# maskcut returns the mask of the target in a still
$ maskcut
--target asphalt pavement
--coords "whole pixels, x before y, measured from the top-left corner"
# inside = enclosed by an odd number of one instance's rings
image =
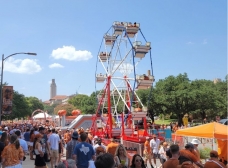
[[[26,155],[26,159],[25,162],[24,160],[22,164],[23,168],[34,168],[35,167],[34,162],[35,164],[35,160],[30,160],[29,155]],[[62,158],[61,159],[61,160],[65,160],[66,159],[65,156],[65,151],[64,149],[64,154]],[[49,161],[47,164],[47,167],[50,168],[51,168],[51,165]],[[160,164],[160,162],[157,158],[156,163],[157,161],[157,166],[161,165]],[[148,161],[147,168],[151,168],[151,165],[150,167],[149,163]],[[34,157],[35,159],[35,156]]]
[[[29,155],[26,155],[26,159],[27,160],[23,161],[22,166],[24,168],[35,168],[35,164],[34,166],[35,160],[30,160],[30,159]],[[51,166],[50,162],[45,163],[47,164],[47,168],[51,168]],[[61,159],[61,160],[65,160],[66,159],[65,156],[65,152],[64,150],[64,154],[62,158]],[[34,157],[35,159],[35,156]]]

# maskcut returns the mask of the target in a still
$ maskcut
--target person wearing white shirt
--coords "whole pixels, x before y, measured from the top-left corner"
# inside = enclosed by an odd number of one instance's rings
[[[100,143],[103,141],[99,138],[98,137],[97,144],[93,147],[96,155],[96,150],[98,147],[102,147],[104,149],[104,153],[106,153],[106,147]]]
[[[49,148],[51,152],[50,151],[51,155],[51,166],[52,168],[54,163],[56,168],[58,163],[59,147],[60,139],[58,134],[56,134],[56,132],[54,128],[52,129],[52,133],[48,139]]]
[[[26,141],[22,139],[21,138],[21,133],[18,129],[15,133],[15,135],[17,135],[19,141],[21,146],[23,149],[24,154],[26,155],[28,152],[28,146]]]
[[[158,155],[159,150],[158,152],[159,149],[160,141],[156,136],[154,133],[153,137],[154,138],[150,140],[150,145],[153,157],[154,163],[156,166],[156,158],[159,158],[159,153]]]
[[[168,147],[168,143],[167,142],[163,142],[162,146],[161,144],[160,146],[159,153],[160,157],[160,161],[162,165],[160,166],[161,168],[167,159],[166,152],[168,148],[166,147]]]

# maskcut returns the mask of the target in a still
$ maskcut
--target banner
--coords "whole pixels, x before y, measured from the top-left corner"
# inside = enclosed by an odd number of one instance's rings
[[[12,110],[12,106],[13,94],[13,86],[3,86],[3,93],[2,97],[3,95],[2,108],[2,114],[5,115],[11,114]]]

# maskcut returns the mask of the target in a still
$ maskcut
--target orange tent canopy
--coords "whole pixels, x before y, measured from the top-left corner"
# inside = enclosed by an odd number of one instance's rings
[[[202,125],[189,128],[181,129],[176,131],[175,135],[180,136],[189,136],[196,137],[209,138],[213,138],[227,140],[228,138],[228,126],[218,123],[214,122],[212,123],[204,124]]]

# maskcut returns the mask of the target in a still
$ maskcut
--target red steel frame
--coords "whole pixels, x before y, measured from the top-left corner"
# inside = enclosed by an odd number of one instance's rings
[[[92,125],[91,130],[94,136],[96,135],[100,137],[107,138],[112,138],[112,124],[113,126],[112,119],[112,111],[111,106],[112,108],[111,99],[111,93],[110,89],[111,83],[111,76],[108,76],[106,82],[107,80],[106,84],[102,97],[99,101],[98,107],[96,111],[96,115],[93,117],[93,121]],[[131,124],[132,132],[133,132],[132,135],[128,136],[127,137],[125,133],[124,116],[124,111],[121,116],[122,125],[121,126],[121,133],[120,138],[121,136],[123,140],[126,140],[135,142],[139,142],[141,143],[145,141],[145,137],[150,135],[147,132],[147,124],[145,116],[143,119],[144,123],[144,127],[143,134],[142,133],[140,137],[139,131],[138,129],[137,134],[134,134],[135,131],[132,125]],[[100,131],[97,130],[99,129],[95,125],[98,117],[102,117],[102,113],[101,116],[98,116],[98,113],[101,107],[101,105],[104,100],[105,94],[107,94],[108,115],[108,117],[105,129]],[[127,120],[127,124],[131,123],[132,124],[131,107],[130,100],[131,102],[130,96],[132,95],[128,95],[133,92],[130,86],[130,85],[127,80],[127,78],[125,75],[124,79],[126,83],[127,87],[127,95],[128,93],[126,100],[128,106],[130,110],[130,114],[128,116]]]

